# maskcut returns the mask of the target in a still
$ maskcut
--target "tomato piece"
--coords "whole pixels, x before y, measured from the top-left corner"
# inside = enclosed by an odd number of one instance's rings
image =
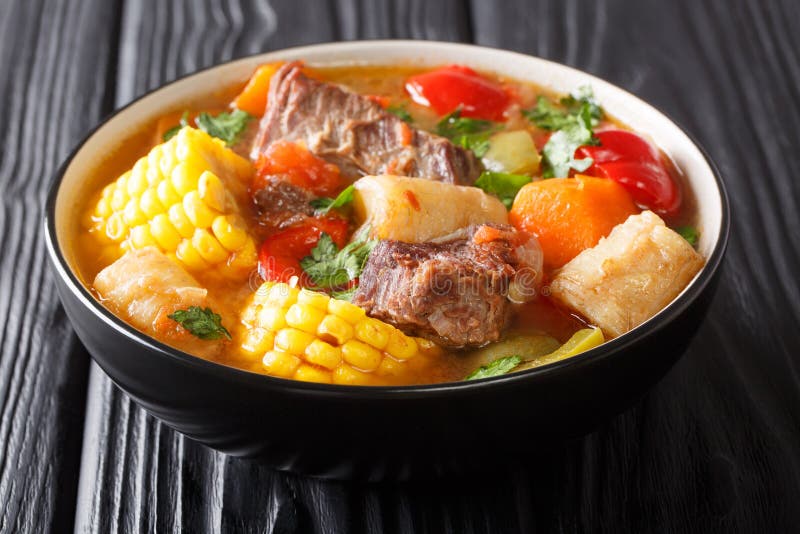
[[[468,67],[453,65],[409,77],[405,84],[405,88],[414,102],[432,109],[441,116],[460,108],[462,116],[497,121],[503,120],[503,114],[512,99],[507,91],[497,83],[484,77]]]
[[[346,244],[348,235],[348,221],[342,218],[329,216],[325,217],[309,218],[301,223],[276,233],[267,238],[262,244],[259,253],[258,271],[263,280],[278,282],[287,282],[294,276],[298,276],[301,287],[311,285],[300,265],[300,260],[309,254],[316,245],[323,232],[328,233],[340,249]]]
[[[600,146],[581,146],[575,152],[575,158],[593,158],[593,164],[584,174],[613,180],[624,186],[637,204],[660,214],[673,215],[677,213],[681,204],[681,193],[662,161],[656,148],[639,135],[625,130],[607,130],[596,133],[600,142]]]
[[[334,196],[344,186],[338,167],[316,156],[302,145],[283,140],[272,143],[256,162],[256,174],[253,185],[254,191],[263,188],[268,177],[276,176],[297,186],[305,189],[319,196]]]

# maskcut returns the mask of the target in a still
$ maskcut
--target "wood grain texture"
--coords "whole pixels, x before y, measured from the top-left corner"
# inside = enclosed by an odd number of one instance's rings
[[[0,3],[1,126],[0,181],[0,234],[4,247],[0,267],[0,532],[71,530],[84,402],[87,398],[75,530],[82,532],[488,532],[792,532],[800,522],[800,415],[800,287],[793,272],[800,266],[799,162],[793,155],[800,142],[800,38],[794,28],[800,6],[790,0],[623,1],[619,0],[390,1],[240,0],[158,1],[38,0]],[[55,300],[39,232],[40,205],[54,170],[80,136],[106,112],[179,75],[238,56],[312,42],[388,37],[469,41],[531,53],[582,68],[636,93],[671,115],[705,146],[720,168],[733,200],[734,229],[719,292],[687,355],[642,402],[595,433],[525,465],[478,480],[442,480],[428,483],[368,485],[326,482],[273,472],[253,462],[229,458],[185,439],[142,412],[93,365],[86,393],[87,359]]]
[[[75,144],[111,108],[106,96],[108,71],[113,61],[115,44],[111,37],[116,6],[114,2],[85,0],[66,3],[54,0],[34,0],[27,2],[0,2],[0,116],[0,192],[0,241],[3,247],[0,256],[0,459],[0,532],[41,532],[70,529],[73,522],[89,357],[79,344],[57,300],[52,275],[45,265],[44,243],[40,235],[43,199],[57,168]]]

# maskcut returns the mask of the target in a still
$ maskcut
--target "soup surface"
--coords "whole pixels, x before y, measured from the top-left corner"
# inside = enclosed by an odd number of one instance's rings
[[[557,96],[535,85],[456,65],[424,70],[403,65],[335,68],[277,63],[261,66],[247,84],[225,84],[131,133],[91,176],[77,241],[79,275],[108,308],[140,331],[197,356],[263,374],[317,382],[362,385],[420,384],[488,377],[542,365],[573,356],[637,326],[672,301],[704,263],[696,251],[695,204],[677,168],[645,138],[608,117],[587,86]]]

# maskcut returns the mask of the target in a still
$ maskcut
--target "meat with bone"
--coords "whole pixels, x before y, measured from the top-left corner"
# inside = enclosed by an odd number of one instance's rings
[[[476,347],[499,339],[510,311],[510,300],[525,301],[533,298],[541,278],[542,256],[537,240],[506,225],[487,224],[469,227],[436,242],[410,243],[389,240],[381,241],[372,252],[362,272],[353,302],[366,309],[369,315],[393,324],[408,334],[424,337],[451,348]]]
[[[291,62],[281,67],[271,79],[266,112],[261,120],[259,133],[253,145],[251,157],[254,161],[271,143],[280,139],[303,142],[313,153],[339,166],[343,173],[351,179],[364,175],[389,174],[415,176],[462,185],[472,185],[480,173],[480,164],[472,152],[457,146],[444,138],[413,128],[369,98],[348,91],[336,85],[315,80],[305,75],[299,62]]]

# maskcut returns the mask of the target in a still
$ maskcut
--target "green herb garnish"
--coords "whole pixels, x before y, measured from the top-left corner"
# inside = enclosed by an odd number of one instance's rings
[[[241,134],[253,116],[246,112],[241,110],[235,110],[232,112],[223,112],[214,117],[209,114],[204,112],[199,114],[195,122],[199,128],[212,136],[224,140],[227,146],[231,146],[235,144]]]
[[[699,238],[699,231],[695,227],[691,226],[683,226],[675,229],[675,231],[679,234],[693,247],[697,245]]]
[[[391,105],[386,108],[386,111],[396,116],[405,122],[411,125],[414,121],[413,118],[406,108],[402,105]]]
[[[553,133],[543,148],[542,154],[546,169],[542,175],[547,178],[556,177],[567,177],[571,169],[582,172],[589,168],[593,163],[592,158],[574,159],[575,152],[580,146],[589,145],[595,145],[599,143],[592,131],[590,109],[585,103],[581,112],[574,123],[568,125]]]
[[[493,361],[489,364],[478,368],[466,377],[466,380],[473,380],[498,376],[506,374],[520,364],[522,360],[519,356],[514,355],[497,359]]]
[[[496,123],[486,120],[461,117],[461,110],[457,109],[443,118],[437,124],[436,129],[436,133],[441,136],[449,138],[453,143],[466,149],[471,150],[477,157],[481,157],[489,150],[489,137],[501,128]]]
[[[340,300],[345,300],[351,303],[357,289],[357,287],[354,287],[339,291],[331,291],[331,297]]]
[[[215,313],[208,307],[204,309],[197,306],[191,306],[184,310],[178,310],[167,317],[179,323],[184,328],[192,334],[197,337],[204,340],[215,340],[224,337],[231,340],[231,336],[227,329],[221,323],[221,319],[220,315]]]
[[[530,176],[515,174],[490,171],[484,171],[475,182],[474,186],[498,197],[508,209],[510,209],[518,191],[526,184],[532,181]]]
[[[559,107],[544,96],[538,96],[536,107],[522,112],[525,116],[539,128],[555,131],[565,128],[577,122],[581,114],[588,110],[591,127],[597,126],[605,113],[595,99],[591,87],[586,85],[578,88],[568,96],[561,99]]]
[[[584,106],[588,106],[592,126],[596,126],[602,119],[604,115],[604,111],[595,98],[592,89],[590,85],[583,85],[572,91],[568,96],[561,99],[560,103],[567,108],[568,111],[573,114],[579,114],[582,110]]]
[[[168,141],[178,133],[183,127],[188,126],[188,111],[184,111],[180,120],[179,124],[174,126],[166,131],[163,135],[162,138],[164,142]]]
[[[329,235],[323,232],[315,247],[311,250],[311,254],[300,260],[300,265],[315,285],[321,289],[334,289],[344,286],[353,280],[359,277],[369,255],[378,240],[362,239],[357,237],[350,243],[340,250]]]
[[[310,201],[311,206],[316,210],[316,215],[323,215],[328,213],[332,209],[340,209],[350,204],[353,199],[354,187],[352,184],[338,194],[336,198],[324,197],[314,199]]]

